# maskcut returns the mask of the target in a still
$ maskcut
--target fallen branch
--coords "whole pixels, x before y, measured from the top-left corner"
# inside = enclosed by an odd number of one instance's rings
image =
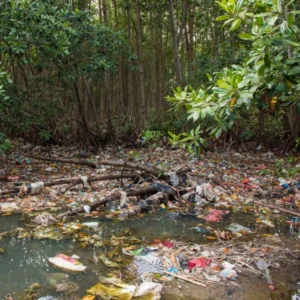
[[[162,191],[163,188],[164,190],[165,195],[169,196],[171,195],[175,196],[175,192],[174,191],[170,186],[158,183],[153,183],[151,186],[132,191],[127,191],[126,193],[126,197],[152,195]],[[96,210],[99,206],[104,205],[109,202],[118,200],[122,197],[122,193],[118,191],[103,199],[93,203],[93,204],[89,205],[90,207],[90,211],[92,211]],[[84,208],[83,207],[73,211],[68,211],[59,215],[58,217],[61,218],[67,216],[77,215],[81,213],[85,213],[86,212]],[[179,190],[179,194],[183,194],[187,192],[190,188],[184,188],[186,189]]]
[[[70,163],[72,164],[85,165],[89,166],[93,168],[96,168],[101,165],[116,166],[116,167],[129,168],[140,170],[150,174],[156,177],[161,177],[162,171],[155,168],[151,168],[142,164],[133,162],[122,161],[106,160],[102,160],[97,163],[97,164],[88,160],[78,160],[59,158],[47,157],[31,155],[27,155],[28,157],[39,160],[54,162]],[[175,173],[178,174],[182,174],[190,170],[190,168],[189,167],[185,167],[180,169]]]
[[[142,174],[134,173],[123,173],[125,174],[111,175],[107,175],[91,176],[87,178],[87,182],[91,183],[92,182],[108,180],[111,180],[125,178],[129,178],[134,179],[141,175]],[[65,184],[74,184],[74,185],[82,183],[82,179],[79,177],[75,177],[71,178],[65,178],[49,182],[44,182],[44,187],[48,187]],[[13,194],[20,192],[20,188],[13,188],[15,189],[0,191],[0,195]]]
[[[111,201],[115,201],[121,198],[121,192],[117,191],[103,199],[96,202],[90,205],[90,211],[92,211],[96,210],[99,206],[104,205],[109,202]],[[136,196],[148,194],[154,194],[159,191],[158,190],[156,186],[152,185],[151,186],[133,191],[130,191],[126,192],[126,196],[128,197],[132,196]],[[68,211],[59,215],[58,217],[61,218],[67,216],[77,215],[85,212],[84,208],[83,207],[73,211]]]
[[[98,162],[98,164],[95,163],[88,160],[81,160],[69,159],[59,158],[47,157],[31,155],[26,155],[29,157],[34,159],[47,161],[54,162],[70,163],[72,164],[85,165],[89,166],[93,168],[96,168],[101,165],[105,165],[122,167],[126,167],[140,170],[148,173],[153,175],[157,177],[161,172],[162,171],[152,168],[148,167],[144,165],[137,163],[121,161],[107,160],[102,160]]]
[[[253,201],[256,205],[261,206],[263,206],[271,209],[275,209],[282,212],[293,215],[300,217],[300,213],[298,212],[293,211],[286,209],[273,205],[269,204],[265,204],[258,201]]]
[[[167,200],[168,196],[168,194],[162,192],[158,192],[145,200],[142,200],[138,202],[134,205],[126,209],[123,209],[120,215],[122,217],[129,217],[137,215],[141,213],[152,211],[154,207],[159,207],[161,203]]]

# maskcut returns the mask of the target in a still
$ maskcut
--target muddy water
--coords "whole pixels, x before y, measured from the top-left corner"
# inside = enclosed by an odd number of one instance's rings
[[[79,276],[70,275],[68,280],[76,283],[80,288],[80,296],[85,295],[85,290],[98,282],[98,276],[105,275],[110,270],[100,262],[96,264],[90,261],[109,249],[89,247],[82,249],[75,241],[69,240],[54,241],[50,240],[20,239],[13,237],[4,237],[0,242],[0,247],[5,249],[5,253],[0,254],[0,300],[9,293],[15,296],[21,295],[24,290],[34,283],[40,283],[42,287],[42,296],[49,295],[58,296],[53,290],[49,290],[49,287],[55,278],[60,278],[65,275],[48,264],[48,257],[52,257],[59,253],[63,253],[70,256],[75,254],[81,257],[80,261],[87,266],[87,273]],[[103,228],[102,233],[103,239],[108,239],[113,236],[123,236],[125,231],[145,242],[150,242],[156,239],[166,240],[167,239],[173,239],[201,244],[211,242],[207,240],[205,235],[199,233],[192,228],[203,221],[187,216],[183,217],[179,217],[174,213],[168,214],[164,212],[157,212],[159,213],[149,214],[142,218],[136,218],[124,221],[104,220],[100,220],[100,223]],[[232,222],[236,222],[255,230],[255,219],[252,214],[236,213],[220,223],[212,225],[215,229],[222,229]],[[22,215],[11,215],[13,216],[0,217],[0,232],[2,232],[16,228],[25,226]],[[285,221],[280,218],[276,223],[276,228],[271,230],[265,229],[262,231],[271,233],[278,232],[283,235],[288,232],[288,227]],[[87,219],[84,221],[92,221]]]

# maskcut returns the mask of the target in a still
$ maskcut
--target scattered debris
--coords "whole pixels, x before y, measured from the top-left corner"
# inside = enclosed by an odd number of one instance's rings
[[[4,180],[5,189],[0,190],[0,215],[4,217],[20,211],[25,224],[3,232],[0,236],[15,236],[21,239],[34,239],[69,240],[84,248],[91,245],[104,251],[87,258],[97,267],[99,263],[107,270],[106,278],[101,278],[99,283],[88,289],[84,300],[94,300],[96,296],[107,297],[114,299],[144,297],[148,299],[160,299],[162,284],[176,279],[188,282],[203,288],[210,285],[238,285],[241,275],[262,276],[270,290],[277,288],[276,280],[272,281],[273,270],[288,261],[292,261],[300,257],[298,251],[285,248],[280,239],[285,234],[297,239],[300,235],[300,181],[293,178],[276,178],[271,171],[274,160],[263,154],[254,156],[231,153],[201,155],[198,160],[190,159],[187,153],[179,149],[164,153],[163,148],[150,152],[141,150],[137,156],[128,162],[125,151],[119,156],[120,160],[104,152],[101,158],[93,156],[87,160],[79,160],[61,150],[62,155],[69,158],[36,156],[23,168],[19,164],[12,174],[4,174],[9,180]],[[113,229],[107,237],[105,222],[121,222],[129,218],[141,224],[145,215],[156,215],[160,218],[168,218],[169,222],[188,224],[186,231],[209,244],[179,242],[181,231],[173,239],[165,232],[157,232],[156,238],[150,240],[144,235],[138,235],[123,227],[117,234]],[[46,285],[58,293],[76,294],[80,286],[79,282],[71,282],[65,273],[44,273]],[[87,267],[79,262],[79,257],[59,254],[48,259],[53,266],[69,273],[85,274]],[[26,172],[35,159],[41,159],[37,165],[39,172]],[[44,296],[41,300],[53,300],[52,296]],[[91,265],[91,272],[97,274]],[[178,169],[178,164],[185,166]]]

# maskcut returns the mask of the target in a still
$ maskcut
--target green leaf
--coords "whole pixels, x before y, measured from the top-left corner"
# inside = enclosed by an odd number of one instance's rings
[[[200,137],[200,142],[203,147],[206,148],[208,147],[207,141],[205,139],[201,138]]]
[[[238,37],[244,40],[253,40],[253,36],[251,34],[247,33],[241,33],[237,35],[240,36]]]
[[[268,53],[266,53],[264,57],[264,62],[266,67],[269,68],[271,67],[271,62],[270,57]]]
[[[217,85],[223,89],[227,89],[229,87],[228,83],[223,80],[224,79],[220,79],[217,81]]]
[[[293,14],[289,14],[287,21],[289,26],[293,25],[294,23],[294,15]]]
[[[221,129],[223,128],[218,128],[218,129],[215,134],[215,137],[218,139],[221,135],[223,130]]]
[[[227,20],[231,17],[228,15],[220,15],[222,16],[218,16],[216,19],[216,21],[220,21]]]
[[[267,22],[269,26],[273,26],[277,20],[278,18],[277,14],[276,16],[273,17],[266,20],[266,22]]]
[[[206,110],[208,115],[213,116],[214,116],[214,111],[210,108],[212,107],[207,107]]]
[[[265,70],[265,65],[264,64],[260,66],[258,70],[258,74],[260,77],[264,76]]]
[[[234,31],[235,30],[241,25],[242,20],[239,18],[238,18],[234,20],[231,26],[230,31]]]
[[[213,78],[212,77],[208,72],[206,75],[209,81],[212,81]]]
[[[293,76],[291,75],[296,75],[300,74],[300,66],[295,66],[297,67],[293,67],[289,72],[288,70],[288,75]]]
[[[253,95],[251,95],[253,94],[245,91],[240,91],[239,94],[240,98],[245,99],[251,99]]]
[[[236,8],[237,8],[237,12],[239,12],[244,2],[244,0],[238,0]]]
[[[224,10],[228,13],[229,13],[229,10],[226,4],[222,2],[218,1],[215,2]]]

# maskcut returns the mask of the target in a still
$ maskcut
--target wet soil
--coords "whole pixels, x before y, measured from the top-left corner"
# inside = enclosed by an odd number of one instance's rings
[[[274,291],[270,290],[264,277],[255,275],[250,272],[246,273],[244,269],[239,275],[238,280],[233,283],[237,285],[236,286],[229,282],[226,284],[211,284],[204,288],[182,281],[176,281],[165,285],[162,294],[164,300],[181,300],[185,299],[194,300],[291,300],[296,291],[297,282],[299,282],[300,276],[300,259],[296,260],[282,262],[279,268],[271,268],[270,274],[272,278],[275,289]],[[291,250],[300,250],[300,243],[299,238],[296,237],[282,236],[280,243]],[[270,244],[265,240],[260,242],[266,245]]]
[[[162,294],[164,300],[242,300],[290,300],[295,291],[296,284],[300,274],[300,260],[296,263],[291,263],[279,269],[271,270],[272,278],[276,289],[272,292],[268,287],[265,280],[262,276],[256,276],[251,273],[240,275],[236,283],[241,287],[237,287],[232,285],[225,286],[213,284],[205,288],[202,288],[189,283],[185,283],[181,281],[177,281],[173,283],[165,285]]]

